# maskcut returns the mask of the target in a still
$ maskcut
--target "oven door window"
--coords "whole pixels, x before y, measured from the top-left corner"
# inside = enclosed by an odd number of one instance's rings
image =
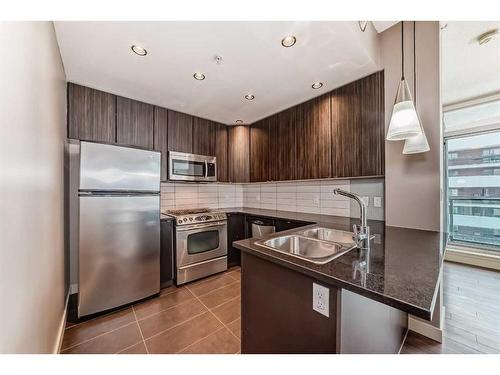
[[[175,175],[188,176],[201,177],[205,177],[205,163],[203,162],[174,159],[172,161],[172,173]]]
[[[204,231],[188,235],[187,240],[187,250],[189,255],[199,254],[218,249],[219,247],[219,230],[212,230],[210,231]]]

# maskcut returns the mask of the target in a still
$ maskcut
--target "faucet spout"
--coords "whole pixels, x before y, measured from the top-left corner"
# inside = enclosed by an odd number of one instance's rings
[[[336,195],[341,195],[349,198],[355,200],[359,204],[360,210],[360,216],[361,224],[358,228],[357,224],[353,226],[354,233],[353,238],[358,246],[363,249],[369,249],[370,243],[370,230],[367,224],[366,208],[367,208],[366,204],[360,196],[356,194],[337,188],[332,191]]]
[[[344,190],[337,188],[333,190],[334,194],[339,195],[341,195],[350,198],[354,200],[358,203],[360,208],[360,212],[361,226],[363,227],[367,227],[366,206],[366,204],[360,196],[356,194],[348,192]]]

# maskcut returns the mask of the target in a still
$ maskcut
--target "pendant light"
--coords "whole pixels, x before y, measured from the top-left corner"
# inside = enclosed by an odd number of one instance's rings
[[[404,76],[404,20],[401,23],[401,63],[401,80],[398,89],[387,134],[386,139],[390,141],[403,140],[421,134],[421,126],[410,92],[407,82]]]
[[[419,123],[421,128],[421,134],[412,137],[405,140],[405,144],[403,150],[403,154],[410,154],[423,153],[429,151],[430,149],[425,133],[423,126],[417,111],[417,115],[419,119]],[[413,25],[413,45],[414,53],[413,57],[414,69],[413,75],[414,83],[415,107],[416,109],[417,101],[417,91],[416,68],[416,38],[415,34],[416,30],[416,24],[414,20]]]

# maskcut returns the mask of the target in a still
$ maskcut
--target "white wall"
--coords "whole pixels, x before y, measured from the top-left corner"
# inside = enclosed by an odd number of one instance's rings
[[[430,147],[430,151],[424,154],[402,155],[403,141],[385,141],[385,163],[386,225],[440,231],[441,202],[440,197],[440,167],[442,139],[441,122],[440,78],[440,33],[439,22],[416,22],[417,72],[417,106]],[[401,23],[381,33],[381,64],[384,69],[385,83],[385,121],[387,130],[401,73]],[[413,22],[405,22],[405,74],[413,94]]]
[[[385,142],[385,184],[386,200],[385,213],[387,225],[436,231],[441,230],[442,205],[441,198],[442,176],[442,154],[440,44],[440,34],[439,21],[416,22],[417,96],[417,107],[431,150],[425,154],[402,155],[404,141]],[[390,121],[393,105],[401,75],[401,24],[399,23],[381,33],[381,64],[384,69],[385,85],[385,113],[386,133]],[[405,74],[413,96],[413,22],[405,22]],[[441,328],[442,304],[441,289],[437,299],[433,319],[431,323],[434,327]],[[410,316],[410,320],[423,320]],[[426,331],[418,331],[425,335]]]
[[[56,349],[65,300],[64,271],[63,154],[66,131],[66,81],[52,22],[0,22],[0,40],[2,45],[7,46],[8,52],[3,54],[0,66],[0,186],[0,353],[49,353]]]

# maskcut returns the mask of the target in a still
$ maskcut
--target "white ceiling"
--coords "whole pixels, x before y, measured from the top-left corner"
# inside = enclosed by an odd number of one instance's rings
[[[483,96],[500,91],[500,35],[488,43],[481,45],[477,43],[476,38],[481,34],[492,29],[500,28],[500,21],[488,22],[456,21],[458,22],[446,22],[447,26],[442,32],[442,96],[443,105],[455,103],[477,97]]]
[[[370,22],[365,33],[361,33],[357,22],[184,22],[180,21],[158,22],[55,22],[57,37],[68,81],[232,125],[237,118],[250,123],[379,70],[378,33]],[[288,48],[281,47],[281,39],[290,33],[298,38],[295,46]],[[148,56],[140,57],[130,51],[131,44],[138,44],[147,48]],[[192,76],[197,70],[207,75],[204,81],[195,81]],[[319,80],[325,84],[321,90],[312,90],[311,84]],[[214,55],[221,55],[224,61],[218,66],[214,60]],[[255,94],[255,100],[247,101],[243,96],[248,93]]]

